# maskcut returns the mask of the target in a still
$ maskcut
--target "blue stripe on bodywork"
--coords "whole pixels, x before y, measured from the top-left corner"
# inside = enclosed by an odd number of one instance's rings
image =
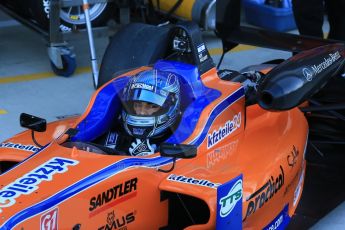
[[[4,175],[12,170],[16,168],[20,165],[22,164],[36,155],[41,152],[51,144],[52,143],[50,143],[46,145],[41,148],[40,149],[40,150],[34,153],[28,157],[26,158],[22,161],[17,164],[13,167],[1,174],[0,174],[1,176]]]
[[[53,207],[77,194],[103,181],[112,176],[132,167],[144,167],[153,168],[162,166],[170,163],[173,161],[172,158],[160,157],[147,159],[143,158],[128,158],[117,162],[87,177],[68,187],[45,200],[21,211],[17,213],[6,221],[0,228],[1,229],[10,229],[14,227],[18,224]]]
[[[265,227],[264,226],[263,230],[282,230],[286,228],[289,223],[291,219],[289,215],[288,214],[288,203],[281,212]]]
[[[219,104],[218,104],[212,112],[203,130],[197,139],[193,140],[191,144],[198,146],[201,144],[206,137],[207,134],[214,120],[229,106],[244,96],[244,88],[242,87],[232,94]]]

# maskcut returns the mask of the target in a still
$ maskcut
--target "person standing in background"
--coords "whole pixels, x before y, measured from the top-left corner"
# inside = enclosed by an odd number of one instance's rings
[[[324,19],[324,13],[326,12],[330,26],[330,30],[327,38],[330,39],[341,40],[345,40],[345,19],[344,15],[345,7],[345,0],[292,0],[292,4],[295,21],[300,34],[303,35],[313,36],[317,37],[324,38],[323,32],[322,28]]]

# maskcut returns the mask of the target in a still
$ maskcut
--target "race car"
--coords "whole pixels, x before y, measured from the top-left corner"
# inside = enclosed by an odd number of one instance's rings
[[[45,120],[29,114],[22,114],[20,120],[22,126],[30,129],[7,140],[0,145],[1,184],[0,193],[0,229],[204,229],[284,229],[293,216],[302,194],[306,168],[305,151],[308,139],[308,122],[300,107],[307,108],[304,102],[317,91],[331,78],[344,69],[345,47],[341,44],[333,44],[302,52],[274,67],[265,64],[256,66],[255,70],[241,73],[231,70],[217,71],[196,24],[187,23],[170,28],[169,42],[170,54],[166,59],[157,61],[153,64],[117,73],[94,93],[83,115],[46,124]],[[121,108],[120,98],[126,84],[137,72],[152,69],[173,72],[180,76],[182,118],[172,135],[160,145],[159,152],[152,155],[137,157],[109,152],[92,141],[108,130]]]

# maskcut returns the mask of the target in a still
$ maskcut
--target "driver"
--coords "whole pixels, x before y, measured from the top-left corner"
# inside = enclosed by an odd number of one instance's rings
[[[102,144],[106,147],[111,148],[119,152],[134,156],[144,156],[152,154],[158,151],[157,147],[172,134],[172,132],[177,125],[180,117],[180,86],[178,76],[174,73],[153,69],[143,71],[132,77],[125,87],[121,98],[122,106],[122,111],[116,123],[118,127],[116,127],[106,134]]]

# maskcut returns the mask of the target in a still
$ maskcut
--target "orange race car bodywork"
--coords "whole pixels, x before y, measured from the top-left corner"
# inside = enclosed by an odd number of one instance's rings
[[[0,143],[0,229],[39,229],[43,230],[68,229],[194,229],[284,229],[293,215],[302,195],[306,166],[305,153],[308,137],[308,123],[305,115],[298,107],[320,89],[333,76],[344,70],[345,60],[345,46],[341,44],[328,45],[299,53],[270,70],[260,81],[252,80],[255,74],[246,78],[244,72],[225,80],[217,70],[207,50],[198,27],[192,24],[182,23],[170,28],[166,37],[171,40],[169,44],[156,44],[166,47],[166,60],[156,62],[153,66],[141,67],[115,77],[96,91],[93,95],[88,106],[82,115],[61,120],[48,124],[45,133],[35,133],[35,140],[28,130]],[[160,152],[144,157],[127,156],[100,152],[92,144],[93,140],[106,132],[121,109],[120,95],[128,80],[135,74],[147,68],[154,68],[175,73],[181,77],[181,121],[172,135],[160,147]],[[270,37],[275,40],[269,43],[273,48],[287,45],[292,37],[239,27],[240,18],[239,1],[217,0],[217,34],[221,36],[225,51],[237,45],[238,40],[262,45]],[[302,48],[310,47],[300,40],[293,47],[294,52],[302,44]],[[250,103],[250,91],[253,87],[256,100]],[[192,155],[188,155],[188,149],[194,151]],[[248,86],[248,79],[255,87]]]
[[[21,162],[1,175],[0,204],[0,229],[70,229],[77,227],[85,229],[163,229],[181,220],[182,224],[177,226],[189,229],[216,229],[240,228],[247,229],[278,228],[286,226],[295,210],[302,192],[306,165],[304,157],[308,133],[308,124],[302,112],[297,108],[282,112],[273,112],[265,111],[257,105],[245,106],[244,90],[241,84],[220,79],[214,67],[200,76],[199,83],[206,91],[193,99],[191,106],[199,100],[207,100],[206,105],[197,113],[193,110],[185,110],[180,126],[196,123],[187,134],[175,132],[177,138],[183,136],[189,136],[179,144],[193,144],[197,146],[197,157],[190,159],[177,159],[175,168],[169,172],[162,172],[157,169],[170,170],[174,161],[169,157],[163,157],[158,153],[145,157],[107,155],[61,146],[66,139],[66,135],[62,135],[68,128],[79,127],[96,116],[93,110],[106,92],[129,74],[115,79],[96,91],[88,107],[82,116],[58,121],[48,125],[47,131],[36,136],[38,143],[49,143],[40,149],[33,143],[29,132],[24,132],[8,140],[1,144],[0,161]],[[170,70],[179,70],[181,63],[164,61],[153,68],[167,65]],[[180,206],[174,206],[182,199],[194,221],[184,220],[182,216],[188,216]],[[185,65],[186,71],[197,72],[193,66]],[[192,90],[196,90],[198,84],[190,85]],[[97,114],[97,119],[105,119],[102,114]],[[132,75],[144,68],[140,68],[131,72]],[[104,113],[111,107],[103,106]]]

